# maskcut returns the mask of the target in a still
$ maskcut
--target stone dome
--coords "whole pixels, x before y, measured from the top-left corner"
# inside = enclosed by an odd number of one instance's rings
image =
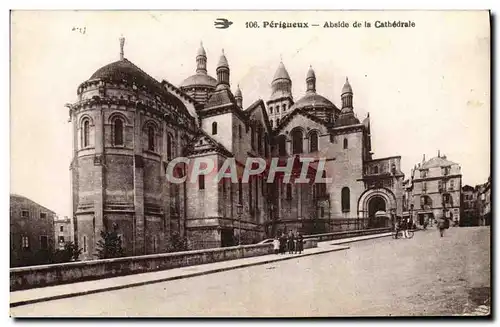
[[[331,101],[324,97],[316,93],[310,93],[312,94],[307,94],[301,98],[296,102],[292,108],[298,109],[306,107],[323,107],[329,109],[336,110],[334,109],[339,110],[338,109]]]
[[[353,93],[352,90],[351,86],[348,80],[348,78],[346,78],[346,81],[342,89],[342,90],[341,94],[352,93]]]
[[[225,52],[223,52],[219,59],[219,61],[217,65],[217,68],[221,67],[225,67],[229,68],[229,65],[226,57],[224,53]]]
[[[273,81],[280,79],[284,79],[291,80],[289,75],[283,63],[284,62],[280,62],[278,69],[277,69],[273,78]]]
[[[202,56],[206,57],[206,52],[202,44],[200,44],[200,46],[197,52],[197,56]]]
[[[315,73],[311,65],[308,71],[306,76],[306,80],[312,78],[316,78]]]
[[[180,87],[185,88],[183,87],[202,86],[206,86],[210,87],[215,88],[217,84],[217,80],[211,76],[207,74],[201,73],[195,73],[197,74],[191,76],[187,78],[181,83]]]
[[[111,63],[100,68],[91,76],[89,80],[103,79],[118,82],[125,82],[130,84],[134,84],[138,87],[145,87],[150,93],[159,95],[168,101],[177,105],[184,107],[183,103],[178,98],[171,94],[163,87],[161,83],[146,73],[137,66],[125,58],[124,59]]]
[[[237,97],[242,97],[242,92],[239,86],[240,85],[238,85],[234,95],[235,99]]]

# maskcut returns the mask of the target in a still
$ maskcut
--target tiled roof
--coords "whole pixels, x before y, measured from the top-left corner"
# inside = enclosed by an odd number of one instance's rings
[[[457,163],[450,161],[445,158],[441,157],[436,157],[432,158],[422,164],[421,168],[424,169],[439,167],[447,166],[456,165]]]

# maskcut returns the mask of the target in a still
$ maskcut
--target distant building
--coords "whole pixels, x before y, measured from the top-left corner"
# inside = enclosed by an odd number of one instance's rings
[[[457,223],[460,221],[461,189],[461,183],[462,177],[461,172],[461,168],[458,164],[448,160],[446,156],[442,155],[438,151],[438,156],[425,161],[425,154],[422,162],[415,166],[411,173],[411,201],[408,205],[413,205],[412,215],[414,222],[418,225],[423,225],[425,221],[433,220],[442,217],[446,217]]]
[[[479,224],[478,208],[477,203],[477,189],[469,185],[462,186],[462,199],[461,204],[462,210],[462,214],[460,222],[460,226],[478,226]]]
[[[54,221],[55,213],[48,209],[23,196],[10,194],[10,260],[11,267],[22,266],[47,263],[48,256],[54,248]]]
[[[63,250],[66,242],[73,242],[73,230],[70,218],[66,216],[63,218],[56,217],[54,222],[55,226],[55,239],[57,248]]]
[[[478,206],[477,204],[479,219],[478,225],[482,226],[489,226],[491,223],[491,177],[489,177],[487,182],[483,184],[477,186],[477,200]]]

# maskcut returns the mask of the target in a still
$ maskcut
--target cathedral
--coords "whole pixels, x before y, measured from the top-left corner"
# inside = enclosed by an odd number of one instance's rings
[[[120,60],[101,67],[77,88],[77,102],[68,105],[73,131],[73,159],[71,164],[72,200],[75,240],[83,252],[82,259],[94,259],[101,231],[115,229],[121,236],[126,255],[141,255],[170,251],[175,238],[187,239],[188,249],[197,249],[255,243],[283,232],[292,231],[307,234],[389,226],[392,215],[402,215],[403,183],[404,175],[400,169],[400,156],[372,159],[370,117],[359,120],[355,114],[353,90],[347,78],[341,92],[340,108],[316,91],[316,73],[310,66],[305,75],[306,93],[296,99],[292,93],[292,81],[283,62],[279,63],[271,83],[270,96],[244,107],[242,89],[231,90],[229,61],[223,51],[218,60],[214,77],[208,73],[206,52],[202,44],[196,54],[196,72],[177,86],[165,80],[159,82],[124,57],[124,40],[120,38]],[[264,173],[253,177],[246,183],[239,178],[237,183],[225,178],[218,182],[203,175],[198,176],[195,182],[171,183],[166,176],[168,163],[178,157],[206,158],[220,167],[226,159],[233,158],[241,172],[248,158],[261,158],[269,162],[273,158],[279,158],[280,162],[292,161],[292,177],[288,182],[281,173],[269,184]],[[304,157],[313,163],[322,160],[325,167],[312,164],[308,173],[315,174],[319,169],[328,182],[295,183]],[[175,173],[181,176],[190,175],[189,169],[183,165],[175,167]]]

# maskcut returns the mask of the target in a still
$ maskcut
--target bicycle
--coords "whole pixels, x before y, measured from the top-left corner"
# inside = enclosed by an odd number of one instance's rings
[[[397,233],[397,235],[395,231],[392,232],[392,238],[396,239],[396,234],[398,239],[400,239],[403,238],[403,230],[398,230]],[[407,237],[405,237],[410,239],[413,238],[414,234],[414,231],[409,229],[407,231]]]

